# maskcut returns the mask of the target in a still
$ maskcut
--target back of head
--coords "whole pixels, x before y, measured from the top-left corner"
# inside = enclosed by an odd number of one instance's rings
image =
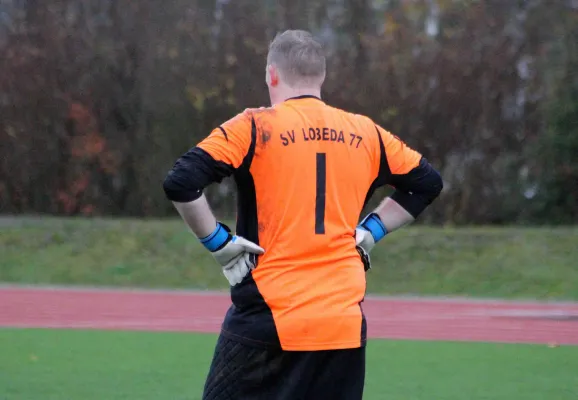
[[[281,76],[282,81],[287,85],[294,88],[320,87],[325,79],[326,67],[326,63],[324,51],[322,45],[314,39],[309,32],[301,30],[289,30],[277,35],[270,45],[267,60],[267,64],[276,66]]]

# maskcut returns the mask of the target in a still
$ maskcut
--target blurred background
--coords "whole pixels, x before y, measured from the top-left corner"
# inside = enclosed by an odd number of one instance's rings
[[[367,115],[423,153],[444,177],[444,192],[416,223],[390,235],[371,252],[373,268],[367,275],[367,294],[395,295],[381,300],[368,296],[364,305],[369,328],[370,341],[366,397],[370,399],[455,400],[502,400],[574,400],[578,398],[578,345],[578,321],[578,0],[0,0],[0,400],[199,399],[217,335],[135,332],[128,330],[217,331],[231,299],[226,296],[188,292],[106,290],[102,288],[208,289],[226,292],[228,285],[212,257],[187,230],[161,189],[163,179],[177,158],[223,122],[249,107],[269,106],[264,76],[268,43],[284,29],[308,29],[323,42],[328,53],[328,74],[322,97],[328,104]],[[232,226],[235,218],[235,186],[230,179],[208,188],[207,194],[217,216]],[[427,342],[432,340],[538,343],[543,345]],[[367,209],[373,207],[389,192],[386,187],[375,194]],[[482,298],[526,300],[522,302],[481,302]]]
[[[367,115],[420,151],[441,171],[445,186],[442,194],[411,229],[391,237],[391,246],[374,257],[390,265],[405,264],[412,273],[390,272],[376,291],[488,294],[488,280],[504,281],[504,273],[515,287],[502,292],[522,292],[529,296],[578,296],[578,268],[575,264],[578,207],[578,0],[309,0],[253,1],[207,0],[52,0],[0,0],[0,202],[3,256],[0,281],[213,286],[222,287],[221,277],[207,283],[193,271],[206,257],[184,229],[162,191],[162,181],[178,156],[204,138],[211,130],[243,109],[269,105],[264,75],[267,46],[276,33],[289,28],[310,29],[324,44],[328,54],[328,76],[322,97],[330,104]],[[234,219],[236,189],[230,179],[206,191],[219,219]],[[450,290],[447,282],[460,272],[472,278]],[[416,287],[402,285],[413,279],[425,279],[429,285]],[[376,193],[368,207],[374,207],[388,190]],[[145,263],[155,275],[139,278]],[[182,257],[195,254],[196,266]],[[395,273],[403,287],[394,289]],[[105,279],[102,270],[115,272]]]
[[[277,32],[290,28],[309,29],[324,42],[328,53],[328,77],[323,96],[329,104],[366,114],[420,150],[443,172],[445,192],[421,221],[433,223],[469,224],[578,223],[578,2],[574,0],[300,0],[269,1],[177,0],[162,3],[152,0],[0,0],[0,206],[3,213],[41,213],[96,216],[174,216],[174,211],[161,190],[162,179],[176,158],[221,123],[245,108],[268,105],[264,74],[267,45]],[[209,192],[219,214],[233,211],[232,185],[228,183]]]

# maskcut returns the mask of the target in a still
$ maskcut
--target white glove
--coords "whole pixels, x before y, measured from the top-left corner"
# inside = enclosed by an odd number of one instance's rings
[[[382,222],[378,214],[374,213],[369,213],[357,227],[355,233],[356,241],[356,245],[361,247],[369,254],[377,242],[387,235],[388,231]]]
[[[224,274],[232,287],[238,284],[255,268],[256,262],[256,255],[264,254],[264,249],[252,242],[242,237],[231,235],[230,230],[225,224],[218,222],[216,228],[211,234],[204,238],[200,239],[201,243],[209,250],[217,262],[221,265]]]
[[[212,253],[213,256],[223,269],[223,273],[231,286],[238,285],[255,267],[255,255],[259,255],[264,253],[264,249],[252,242],[240,236],[232,236],[230,240],[220,249]]]
[[[387,230],[379,217],[376,213],[371,213],[359,224],[355,231],[356,247],[363,262],[365,271],[371,270],[371,260],[369,255],[375,244],[387,234]]]
[[[365,252],[369,254],[375,245],[375,241],[373,235],[367,230],[363,228],[357,227],[355,231],[356,246],[362,247]]]

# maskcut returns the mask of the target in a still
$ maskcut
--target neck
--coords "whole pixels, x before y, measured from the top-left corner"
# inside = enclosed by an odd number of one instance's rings
[[[321,98],[321,88],[293,88],[287,87],[275,94],[270,96],[272,105],[275,105],[283,102],[289,99],[302,96],[313,96]]]

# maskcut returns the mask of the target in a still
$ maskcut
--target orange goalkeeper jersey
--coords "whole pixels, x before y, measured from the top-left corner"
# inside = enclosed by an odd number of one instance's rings
[[[365,116],[353,114],[329,106],[317,97],[304,96],[291,99],[270,108],[248,109],[218,127],[197,146],[205,152],[219,165],[228,167],[235,178],[238,188],[237,234],[255,242],[265,249],[251,275],[231,290],[233,304],[223,323],[223,335],[257,345],[275,345],[287,350],[317,350],[355,348],[365,344],[366,326],[361,306],[366,288],[365,271],[355,247],[354,232],[365,203],[375,188],[386,183],[389,176],[406,174],[420,163],[421,155]]]

